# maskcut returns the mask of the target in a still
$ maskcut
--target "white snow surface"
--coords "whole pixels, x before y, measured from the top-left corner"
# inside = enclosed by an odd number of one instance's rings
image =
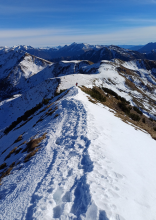
[[[12,122],[17,120],[17,118],[21,116],[28,110],[29,110],[34,107],[38,104],[42,102],[43,98],[49,98],[53,97],[56,89],[58,85],[58,81],[55,79],[50,79],[50,78],[46,80],[33,87],[23,94],[21,95],[16,95],[11,99],[9,99],[5,101],[0,102],[0,122],[1,120],[0,127],[0,131],[11,124]]]
[[[88,101],[87,95],[83,93],[78,87],[72,87],[66,95],[57,101],[55,97],[51,102],[55,102],[58,107],[57,113],[59,117],[50,116],[33,128],[34,123],[38,120],[42,113],[34,115],[33,119],[19,129],[14,130],[0,139],[0,153],[9,146],[9,148],[5,153],[1,155],[1,164],[6,156],[16,145],[11,143],[22,133],[25,140],[29,139],[39,131],[39,135],[47,132],[47,138],[43,140],[41,148],[35,156],[27,163],[22,162],[14,168],[12,174],[4,178],[0,187],[0,219],[4,220],[25,219],[48,220],[52,219],[69,220],[75,219],[88,220],[155,220],[156,208],[156,146],[155,142],[150,135],[130,125],[125,123],[120,119],[114,116],[114,113],[108,108],[100,104],[96,105]],[[24,158],[24,154],[20,153],[13,158],[15,159]],[[5,161],[9,166],[13,161],[10,157]]]
[[[80,63],[82,61],[77,60],[73,60],[71,61],[62,61],[60,62],[67,63]]]
[[[45,65],[43,66],[42,60],[36,60],[34,59],[33,61],[33,57],[31,55],[27,55],[20,64],[22,71],[23,69],[24,76],[26,79],[30,77],[35,74],[36,74],[44,69],[47,65]]]

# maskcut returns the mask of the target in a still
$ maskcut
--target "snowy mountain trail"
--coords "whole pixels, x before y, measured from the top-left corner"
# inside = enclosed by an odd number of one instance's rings
[[[61,120],[54,123],[44,130],[47,132],[47,137],[45,145],[46,149],[42,151],[30,166],[21,168],[20,173],[18,172],[12,184],[3,183],[4,188],[1,192],[2,200],[5,200],[1,203],[2,211],[1,218],[4,219],[49,219],[58,218],[62,215],[72,217],[75,213],[77,217],[84,213],[89,201],[89,196],[85,190],[89,188],[86,183],[86,172],[92,170],[92,164],[89,159],[87,149],[90,143],[86,136],[86,112],[81,102],[77,100],[68,98],[68,99],[62,100],[59,104],[59,108]],[[10,187],[10,195],[8,199],[5,198],[5,189]],[[80,194],[76,196],[76,193],[79,189],[82,184],[84,188]],[[79,208],[76,206],[81,196],[82,200],[82,203]],[[72,95],[77,93],[77,89],[73,90]],[[21,197],[18,193],[24,191]],[[6,215],[2,212],[5,210]],[[88,197],[88,201],[84,200]],[[75,197],[73,194],[75,191]],[[70,213],[71,208],[72,212]]]
[[[48,103],[52,110],[49,109],[43,106],[39,112],[36,112],[31,119],[19,129],[14,129],[0,139],[0,145],[1,163],[5,162],[9,165],[15,161],[20,162],[14,168],[12,173],[4,178],[0,187],[0,219],[5,220],[21,219],[25,220],[34,219],[82,220],[155,220],[156,184],[156,147],[155,140],[148,134],[124,122],[119,118],[107,107],[99,103],[95,104],[89,101],[87,95],[81,91],[79,87],[72,87],[54,98]],[[20,153],[5,160],[6,156],[16,145],[16,138],[23,133],[23,139],[20,143],[25,140],[29,140],[36,135],[46,134],[46,138],[42,142],[39,150],[28,162],[24,162],[25,153]],[[49,110],[55,113],[49,114]],[[4,149],[8,149],[7,151],[3,153]],[[46,109],[47,112],[42,111]],[[22,150],[26,144],[24,144]]]

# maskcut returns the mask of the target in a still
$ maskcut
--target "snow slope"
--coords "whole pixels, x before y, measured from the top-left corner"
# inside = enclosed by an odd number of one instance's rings
[[[155,118],[156,112],[155,106],[156,96],[156,75],[155,73],[156,69],[156,65],[155,61],[147,61],[138,60],[125,62],[117,59],[111,61],[104,60],[98,63],[90,65],[84,66],[76,72],[75,73],[71,72],[71,74],[63,75],[59,77],[61,81],[58,90],[63,89],[69,88],[75,85],[77,81],[79,86],[86,85],[84,86],[90,87],[97,86],[102,87],[106,87],[114,91],[131,102],[131,104],[139,107],[141,111],[145,113],[148,116]]]
[[[0,131],[8,126],[14,121],[16,121],[18,117],[22,116],[26,111],[31,109],[37,105],[37,104],[41,103],[44,98],[49,98],[54,97],[56,89],[59,84],[59,79],[48,79],[44,81],[33,87],[23,94],[12,99],[10,99],[6,101],[0,102],[0,117],[1,121],[0,126]]]
[[[155,219],[155,205],[154,205],[156,197],[154,192],[156,192],[156,186],[155,188],[156,178],[152,173],[155,168],[155,141],[150,138],[149,135],[141,131],[135,129],[131,126],[121,122],[119,118],[114,117],[112,112],[90,103],[89,109],[91,114],[88,120],[89,126],[89,139],[91,139],[91,145],[89,149],[90,158],[93,162],[94,166],[93,172],[89,173],[88,178],[88,183],[90,186],[90,190],[94,204],[98,207],[99,210],[104,210],[108,219],[124,219],[128,220],[135,219],[139,220],[146,219]],[[97,219],[93,217],[92,219]]]
[[[65,92],[51,100],[52,105],[52,109],[57,106],[55,113],[46,117],[42,109],[34,114],[32,119],[20,128],[11,131],[0,139],[1,146],[0,151],[1,152],[8,148],[1,156],[1,163],[3,163],[5,156],[18,144],[14,143],[19,135],[23,134],[23,139],[19,144],[25,140],[29,140],[34,135],[40,136],[46,132],[46,138],[42,141],[40,149],[32,159],[24,164],[24,158],[26,153],[18,153],[5,160],[8,166],[15,161],[20,163],[14,167],[11,175],[3,178],[0,190],[0,219],[62,219],[111,220],[140,220],[147,219],[154,220],[156,211],[155,204],[156,196],[156,154],[155,141],[146,133],[137,129],[115,117],[113,112],[109,109],[100,104],[96,105],[88,101],[86,95],[78,88],[72,87],[67,94]],[[46,118],[33,127],[40,117]],[[24,144],[21,148],[25,148]]]
[[[48,66],[52,65],[52,63],[48,61],[42,59],[31,55],[22,51],[9,50],[0,54],[0,85],[1,89],[0,94],[0,100],[2,101],[7,98],[9,98],[14,95],[28,90],[33,86],[37,84],[30,85],[29,80],[29,78],[31,82],[32,76],[35,80],[34,76],[38,73],[44,71],[44,69]]]
[[[0,94],[0,101],[4,101],[6,99],[12,98],[12,96],[22,94],[32,88],[43,82],[44,80],[58,76],[71,74],[76,72],[82,68],[87,66],[90,65],[88,61],[76,61],[66,62],[52,63],[43,59],[34,56],[24,52],[25,51],[19,51],[15,49],[10,49],[4,52],[0,55],[0,89],[1,87]]]

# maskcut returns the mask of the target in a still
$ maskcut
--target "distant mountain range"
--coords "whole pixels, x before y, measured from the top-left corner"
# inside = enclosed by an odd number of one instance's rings
[[[47,60],[51,62],[58,62],[62,60],[78,60],[76,59],[83,60],[89,60],[93,62],[97,62],[101,60],[110,60],[116,58],[126,61],[138,59],[145,59],[156,60],[156,43],[150,43],[144,46],[138,45],[139,46],[129,45],[123,45],[117,46],[113,45],[109,46],[103,45],[93,45],[81,43],[75,43],[75,42],[70,45],[60,46],[56,47],[36,48],[34,48],[30,46],[25,46],[21,45],[12,47],[11,48],[7,47],[0,47],[0,54],[4,52],[13,50],[14,51],[23,51],[40,58]]]
[[[80,55],[87,51],[92,50],[96,51],[97,50],[103,47],[105,45],[92,45],[81,43],[82,44],[73,43],[70,45],[66,45],[62,47],[61,46],[57,47],[47,48],[34,48],[30,46],[25,46],[21,45],[12,47],[11,48],[3,47],[0,48],[2,52],[3,51],[13,50],[16,51],[21,50],[31,54],[32,55],[45,59],[51,61],[59,60],[63,60],[64,58],[69,59],[73,57],[73,56]]]
[[[143,47],[145,46],[143,45],[116,45],[118,46],[125,49],[136,50],[136,51],[142,48]]]
[[[145,45],[145,46],[138,50],[140,53],[151,53],[154,49],[156,52],[156,42],[154,43],[149,43]]]
[[[111,60],[115,58],[122,59],[120,60],[128,61],[138,59],[144,59],[145,57],[144,55],[136,51],[134,51],[126,49],[116,46],[115,46],[111,45],[113,46],[104,47],[100,49],[95,51],[95,50],[86,51],[85,53],[75,58],[82,60],[89,60],[93,62],[97,62],[101,60]]]

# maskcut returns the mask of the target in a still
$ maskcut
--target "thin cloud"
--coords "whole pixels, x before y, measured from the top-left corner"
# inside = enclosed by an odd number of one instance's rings
[[[135,23],[146,23],[144,22],[149,23],[156,23],[156,19],[141,18],[118,18],[120,19],[116,19],[116,21],[128,22]]]
[[[11,29],[7,30],[3,29],[4,30],[0,30],[0,39],[9,38],[19,38],[34,37],[55,35],[59,35],[69,33],[69,30],[67,29]]]
[[[139,2],[142,2],[142,4],[156,4],[156,0],[144,0]]]
[[[37,29],[33,30],[29,29],[21,30],[1,30],[0,33],[0,41],[2,46],[6,45],[7,46],[11,46],[19,44],[25,45],[40,46],[52,46],[69,44],[73,42],[82,43],[82,42],[86,42],[92,44],[117,44],[115,45],[122,44],[144,44],[150,42],[155,41],[156,31],[156,26],[150,26],[152,27],[147,27],[137,28],[122,30],[114,32],[102,33],[94,33],[90,34],[82,30],[74,29],[76,30],[70,29]]]
[[[64,9],[60,7],[61,8],[54,8],[50,7],[50,8],[43,7],[37,8],[39,7],[22,7],[18,6],[14,7],[16,6],[0,5],[0,14],[4,14],[8,13],[6,14],[10,13],[8,14],[12,13],[10,14],[23,13],[33,13],[38,12],[36,13],[41,12],[53,12],[64,11]]]
[[[125,0],[118,0],[121,2],[128,2],[126,3],[130,2],[136,4],[156,4],[156,0],[136,0],[138,1],[134,0],[127,0],[129,1]]]
[[[62,7],[58,6],[60,7],[51,7],[53,6],[49,7],[30,7],[14,6],[4,5],[0,5],[0,14],[4,15],[7,14],[13,14],[30,13],[43,13],[48,12],[46,13],[51,12],[85,12],[86,10],[85,8],[81,7],[74,7],[70,5],[68,7],[67,5]],[[94,8],[89,9],[88,7],[87,11],[92,11],[99,10]]]

